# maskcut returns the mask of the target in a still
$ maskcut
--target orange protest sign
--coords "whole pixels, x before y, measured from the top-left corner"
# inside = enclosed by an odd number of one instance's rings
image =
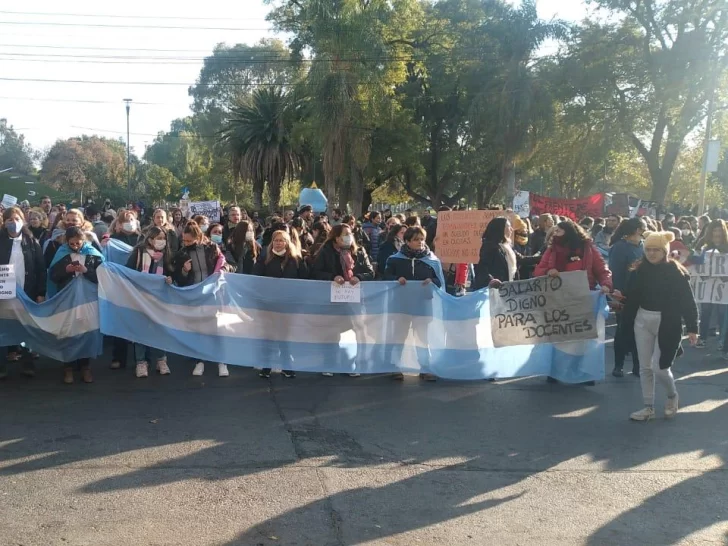
[[[499,210],[475,210],[471,211],[451,211],[439,212],[437,216],[437,235],[435,241],[436,254],[443,263],[462,263],[477,264],[479,260],[479,255],[482,242],[482,236],[489,222],[496,217],[503,216],[511,218],[515,213]]]

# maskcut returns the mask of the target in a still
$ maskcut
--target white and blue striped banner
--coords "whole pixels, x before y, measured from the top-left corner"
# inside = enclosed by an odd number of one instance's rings
[[[96,285],[80,277],[73,281],[53,298],[41,304],[31,301],[23,291],[18,289],[16,299],[0,300],[0,347],[24,344],[34,351],[61,362],[70,362],[79,358],[94,358],[103,352],[103,337],[99,328],[99,311],[97,289]]]
[[[604,379],[604,350],[605,298],[593,292],[593,311],[599,334],[598,339],[555,344],[494,348],[487,289],[458,299],[434,287],[412,282],[403,287],[391,282],[362,283],[362,304],[330,303],[330,283],[317,281],[272,279],[238,274],[215,274],[197,286],[182,288],[166,285],[162,277],[142,274],[111,262],[98,269],[100,322],[101,332],[197,359],[243,366],[280,368],[306,372],[360,373],[429,372],[446,379],[477,379],[545,375],[570,383]]]

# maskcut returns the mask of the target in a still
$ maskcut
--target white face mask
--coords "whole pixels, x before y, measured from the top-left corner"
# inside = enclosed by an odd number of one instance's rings
[[[349,248],[352,246],[353,242],[353,236],[351,235],[346,235],[341,237],[341,246],[344,248]]]
[[[153,242],[153,246],[157,251],[161,251],[165,249],[166,247],[166,240],[154,240]]]
[[[122,227],[123,227],[124,231],[130,232],[134,232],[137,228],[137,224],[136,220],[132,220],[124,223]]]
[[[284,256],[286,253],[286,249],[282,249],[284,250],[272,250],[273,254],[280,257]]]
[[[200,226],[201,230],[203,233],[207,233],[207,232],[209,228],[209,224],[204,224]]]
[[[247,232],[246,235],[246,241],[249,242],[249,243],[254,241],[255,240],[253,232]]]

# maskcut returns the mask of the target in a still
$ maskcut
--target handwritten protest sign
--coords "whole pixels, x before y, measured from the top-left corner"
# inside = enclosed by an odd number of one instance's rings
[[[17,198],[11,195],[5,194],[4,193],[2,201],[0,204],[2,207],[6,209],[16,205],[17,203]]]
[[[530,192],[526,191],[519,191],[514,195],[513,202],[513,209],[514,213],[518,214],[522,218],[528,218],[530,215]]]
[[[0,299],[12,299],[16,297],[16,277],[14,269],[14,265],[0,265]]]
[[[691,285],[696,303],[728,304],[728,254],[722,254],[717,252],[709,251],[702,256],[703,263],[691,265],[688,269],[691,276]]]
[[[523,281],[505,283],[499,288],[490,290],[490,306],[493,343],[495,347],[564,342],[597,338],[598,334],[594,318],[594,313],[586,271],[560,273],[559,277],[540,277]]]
[[[219,222],[221,217],[221,209],[219,201],[203,201],[199,202],[189,202],[189,208],[190,216],[193,217],[197,215],[205,216],[212,222]]]
[[[359,284],[352,286],[349,282],[339,286],[337,283],[331,283],[331,303],[361,303],[361,285]]]
[[[477,264],[482,243],[482,236],[489,222],[498,216],[506,216],[512,220],[515,215],[501,210],[494,211],[486,210],[476,210],[472,211],[449,211],[439,212],[437,219],[438,224],[435,242],[436,254],[443,263],[464,263]]]
[[[568,217],[573,220],[577,221],[586,216],[597,217],[602,216],[604,209],[604,194],[598,194],[583,198],[573,199],[552,198],[530,193],[530,212],[534,215],[539,215],[545,213],[550,213]]]

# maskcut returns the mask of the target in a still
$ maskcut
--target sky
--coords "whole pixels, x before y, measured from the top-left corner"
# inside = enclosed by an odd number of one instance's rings
[[[270,8],[260,0],[207,0],[201,4],[178,2],[171,11],[167,2],[128,0],[123,4],[83,0],[61,3],[49,0],[27,0],[23,2],[0,2],[0,118],[4,118],[36,148],[50,147],[56,140],[86,134],[126,139],[126,113],[123,99],[130,98],[130,141],[133,152],[141,156],[159,131],[168,130],[171,120],[190,114],[188,88],[197,78],[204,59],[218,43],[254,43],[265,37],[275,37],[265,17]],[[574,21],[584,17],[587,11],[583,0],[540,0],[538,7],[541,18],[558,17]]]

